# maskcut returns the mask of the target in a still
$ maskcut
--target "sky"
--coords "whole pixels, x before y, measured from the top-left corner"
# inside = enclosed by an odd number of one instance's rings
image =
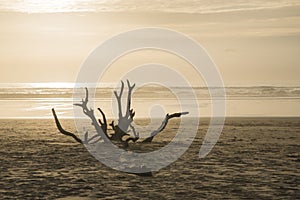
[[[243,0],[175,0],[171,1],[159,0],[148,1],[142,0],[104,0],[100,1],[84,0],[54,0],[50,1],[36,0],[0,0],[0,64],[1,68],[0,83],[23,83],[74,82],[81,65],[91,52],[100,44],[112,36],[125,31],[145,27],[154,27],[169,28],[187,35],[202,45],[206,50],[218,67],[226,86],[271,85],[283,86],[300,85],[299,75],[300,71],[300,0],[268,0],[264,1],[256,0],[249,1]],[[127,71],[128,67],[149,62],[157,62],[173,66],[181,72],[196,84],[199,77],[187,72],[188,64],[181,61],[171,55],[148,51],[126,56],[114,63],[110,71],[103,79],[108,82],[118,80],[120,71]]]

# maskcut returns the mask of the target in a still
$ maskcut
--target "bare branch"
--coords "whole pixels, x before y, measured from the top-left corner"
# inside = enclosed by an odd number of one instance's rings
[[[111,126],[112,126],[115,133],[112,137],[112,139],[117,140],[121,140],[121,139],[124,135],[128,135],[128,129],[133,120],[135,113],[131,107],[131,97],[133,89],[135,86],[135,84],[131,85],[130,84],[130,83],[127,79],[128,92],[126,109],[126,113],[124,114],[122,111],[122,97],[124,89],[124,83],[125,82],[121,81],[121,89],[119,95],[115,90],[114,93],[118,103],[119,114],[118,125],[116,126],[115,127],[113,123]]]
[[[63,129],[58,119],[54,108],[52,108],[52,113],[54,117],[56,125],[59,131],[63,134],[71,137],[76,141],[77,141],[77,142],[82,144],[83,142],[82,140],[78,138],[75,134],[67,131]]]
[[[89,89],[85,88],[86,92],[86,97],[87,98],[83,99],[81,104],[73,104],[80,107],[82,107],[84,114],[88,116],[91,119],[92,123],[91,123],[95,128],[98,136],[102,138],[105,142],[108,142],[109,140],[109,136],[107,134],[107,126],[106,124],[106,128],[101,126],[99,126],[98,122],[94,114],[94,110],[90,108],[90,110],[87,106],[88,100],[88,90]],[[102,113],[105,116],[103,112],[102,111],[100,111],[102,115]],[[104,117],[103,120],[105,119],[106,122],[106,118]]]
[[[89,138],[88,137],[88,132],[85,133],[84,140],[82,140],[79,138],[73,133],[67,131],[63,129],[59,121],[54,108],[52,108],[52,112],[58,129],[62,134],[72,137],[73,139],[79,143],[84,144],[88,144],[88,143],[92,144],[98,142],[101,138],[100,139],[99,135],[94,135],[93,137]],[[95,138],[96,138],[99,137],[96,141],[92,142]]]
[[[131,124],[130,123],[130,127],[132,130],[135,138],[139,138],[139,134],[136,130],[134,126]]]
[[[119,119],[123,117],[122,110],[121,102],[121,98],[123,93],[124,87],[124,83],[125,82],[121,81],[121,88],[119,96],[117,92],[118,91],[114,91],[115,96],[117,100],[119,112]]]
[[[109,124],[112,128],[112,130],[116,130],[115,129],[114,121],[113,121]]]
[[[168,113],[165,118],[162,122],[161,126],[150,134],[150,137],[147,138],[142,141],[142,143],[146,143],[151,142],[156,135],[164,130],[164,129],[167,125],[170,118],[171,119],[177,117],[181,117],[181,115],[186,115],[190,112],[182,112],[178,113],[174,113],[170,115]]]
[[[132,122],[133,118],[133,117],[135,114],[133,110],[132,108],[131,110],[131,100],[132,92],[135,86],[135,85],[134,83],[131,87],[129,80],[127,80],[128,90],[127,105],[126,115],[125,117],[129,119],[131,119]]]
[[[99,108],[98,109],[98,110],[101,114],[103,119],[103,123],[100,119],[98,120],[104,133],[107,135],[107,122],[106,117],[103,111]]]
[[[87,144],[93,144],[99,142],[101,139],[101,137],[97,134],[93,136],[90,138],[88,138],[88,132],[85,133],[84,142],[82,143]],[[93,141],[95,138],[99,138],[97,140]]]

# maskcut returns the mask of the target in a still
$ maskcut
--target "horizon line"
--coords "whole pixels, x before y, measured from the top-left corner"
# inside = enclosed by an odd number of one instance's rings
[[[29,83],[31,82],[23,83],[0,83],[0,88],[43,88],[56,89],[54,88],[61,89],[68,89],[75,88],[76,83],[73,82],[35,82]],[[263,83],[259,83],[257,84],[253,83],[251,84],[224,84],[225,88],[236,87],[300,87],[300,83],[298,84],[287,84]],[[78,84],[77,88],[86,87],[92,87],[96,84],[97,86],[96,88],[100,87],[109,88],[115,88],[115,86],[119,84],[115,82],[105,82],[103,83],[77,83]],[[196,88],[209,88],[205,85],[194,85],[191,87]],[[174,84],[170,87],[185,87],[187,86],[182,86]]]

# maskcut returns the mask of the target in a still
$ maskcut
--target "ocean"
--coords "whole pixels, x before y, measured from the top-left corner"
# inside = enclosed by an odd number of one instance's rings
[[[80,100],[73,99],[73,88],[69,84],[67,88],[44,87],[32,87],[32,85],[26,84],[7,85],[2,84],[0,88],[0,118],[4,119],[11,118],[52,118],[51,108],[55,108],[61,118],[73,118],[73,104],[79,102]],[[226,87],[226,117],[297,117],[300,113],[300,87],[257,86],[251,87]],[[140,87],[133,93],[132,106],[136,112],[136,118],[143,118],[151,116],[151,110],[157,106],[162,107],[155,113],[154,111],[154,117],[158,117],[167,113],[181,111],[180,102],[172,92],[174,89],[183,96],[185,104],[193,103],[195,99],[198,104],[190,109],[199,109],[200,116],[190,116],[193,117],[210,117],[212,107],[211,98],[206,87],[185,88],[181,87],[177,87],[166,89],[159,86]],[[114,88],[107,86],[96,89],[94,106],[102,108],[109,118],[116,118],[116,110],[115,98],[113,95]],[[195,96],[191,96],[186,91],[193,89]]]

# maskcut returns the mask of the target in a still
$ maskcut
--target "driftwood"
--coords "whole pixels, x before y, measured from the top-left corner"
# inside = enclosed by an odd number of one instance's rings
[[[89,138],[88,132],[85,133],[83,140],[79,138],[76,134],[66,131],[61,125],[54,108],[52,108],[52,113],[54,117],[56,125],[59,131],[63,134],[71,137],[77,142],[81,144],[91,144],[96,143],[102,140],[103,142],[114,141],[122,143],[125,148],[129,146],[130,141],[134,143],[140,139],[139,134],[136,130],[132,123],[135,115],[134,111],[131,107],[131,98],[132,94],[135,84],[131,85],[127,79],[128,92],[126,110],[124,114],[122,111],[122,105],[121,99],[123,94],[124,88],[124,83],[125,82],[121,81],[121,87],[119,95],[115,90],[114,94],[117,100],[118,106],[118,122],[116,126],[113,120],[109,125],[114,133],[108,134],[108,125],[106,117],[104,112],[100,108],[96,109],[101,113],[102,119],[97,120],[94,113],[94,110],[87,107],[89,94],[87,88],[85,88],[86,93],[86,97],[82,99],[81,103],[73,104],[82,108],[84,114],[89,117],[95,129],[97,134]],[[184,115],[188,114],[188,112],[177,112],[179,113],[167,114],[161,124],[157,129],[150,133],[149,137],[145,138],[141,143],[147,143],[152,142],[153,138],[158,134],[164,130],[167,125],[169,120],[173,118],[180,117]],[[147,172],[143,173],[131,173],[140,176],[152,176],[152,172]],[[125,135],[129,138],[123,139]]]
[[[76,136],[76,134],[64,130],[59,121],[54,108],[52,108],[52,112],[55,120],[56,125],[59,131],[63,134],[71,137],[77,142],[83,144],[87,144],[99,142],[101,139],[105,142],[111,141],[115,141],[123,143],[124,147],[128,147],[128,143],[131,141],[136,143],[139,139],[139,134],[135,128],[132,124],[135,114],[134,110],[131,107],[131,98],[132,94],[135,84],[131,85],[127,79],[128,92],[126,110],[123,114],[122,108],[122,104],[121,99],[123,94],[124,88],[124,83],[125,82],[121,81],[121,86],[119,95],[115,90],[114,94],[117,100],[118,108],[118,123],[116,126],[113,120],[109,125],[112,129],[114,133],[108,134],[108,126],[106,117],[104,112],[98,107],[98,110],[102,116],[102,120],[100,119],[97,120],[94,113],[94,110],[87,107],[89,94],[87,88],[85,88],[86,92],[86,96],[81,102],[81,103],[73,104],[83,108],[83,113],[89,117],[97,133],[97,134],[89,138],[87,131],[85,134],[84,140],[82,140]],[[188,114],[188,112],[177,112],[179,113],[167,114],[159,127],[151,133],[150,133],[149,137],[145,138],[141,143],[147,143],[152,142],[153,138],[159,133],[163,131],[167,125],[169,120],[173,118],[180,117],[184,115]],[[124,136],[129,136],[124,140]],[[132,135],[128,134],[132,132]]]

